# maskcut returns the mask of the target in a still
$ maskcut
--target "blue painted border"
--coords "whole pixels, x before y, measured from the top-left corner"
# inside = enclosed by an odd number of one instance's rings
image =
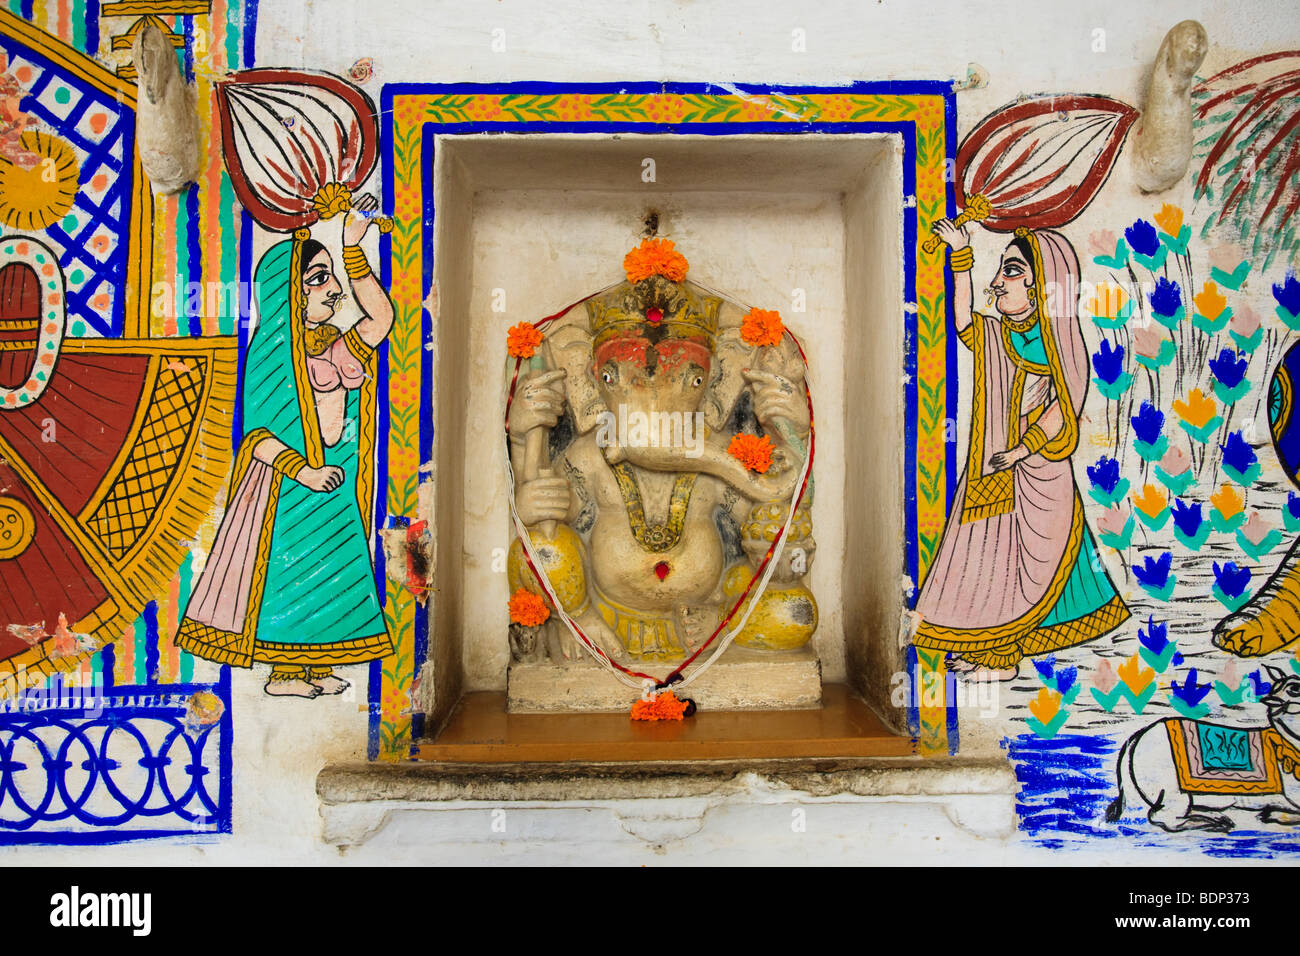
[[[804,134],[812,132],[830,134],[881,132],[900,134],[904,147],[903,168],[904,196],[914,198],[903,210],[905,371],[909,375],[905,395],[905,536],[904,569],[914,582],[919,579],[919,542],[917,522],[916,479],[917,354],[915,296],[917,219],[916,190],[916,122],[786,122],[707,123],[490,121],[425,124],[421,146],[421,175],[424,182],[422,242],[432,251],[434,219],[432,169],[434,135],[465,135],[487,132],[534,133],[637,133],[731,135],[750,133]],[[859,81],[848,85],[783,87],[741,83],[724,86],[707,83],[568,83],[523,81],[507,83],[386,83],[381,90],[380,162],[384,212],[393,214],[394,98],[405,95],[466,94],[624,93],[798,95],[815,93],[940,96],[944,101],[946,159],[956,158],[956,103],[951,81]],[[426,349],[421,364],[421,459],[428,460],[432,453],[432,362]],[[371,759],[378,758],[382,669],[376,661],[369,668],[367,753]],[[377,490],[386,486],[387,402],[379,402]],[[418,675],[427,655],[427,610],[417,607],[414,671]],[[950,505],[956,473],[955,446],[950,444],[945,453],[946,504]],[[381,239],[381,280],[391,286],[390,238]],[[957,381],[953,375],[946,382],[947,417],[957,416]],[[946,716],[951,751],[957,748],[957,710],[949,701]],[[382,599],[384,592],[383,551],[376,540],[376,579]],[[430,253],[423,261],[422,290],[428,296],[434,260]],[[385,495],[376,493],[376,530],[387,520]],[[955,213],[954,183],[946,183],[946,207],[949,217]],[[945,274],[945,307],[951,320],[952,308],[950,273]],[[908,655],[909,678],[915,686],[918,659],[912,650]],[[950,369],[955,361],[955,336],[948,336],[946,360]],[[422,333],[426,342],[431,334],[430,315],[422,308]],[[380,380],[386,381],[386,347],[381,352]],[[908,721],[919,725],[919,713],[909,708]]]

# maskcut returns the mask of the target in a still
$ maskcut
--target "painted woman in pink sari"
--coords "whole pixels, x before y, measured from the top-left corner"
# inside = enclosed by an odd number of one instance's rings
[[[971,430],[967,462],[939,549],[923,583],[917,609],[921,619],[913,644],[954,653],[952,668],[1004,680],[1015,676],[1022,658],[1075,646],[1110,632],[1130,615],[1101,564],[1074,479],[1071,458],[1079,440],[1079,420],[1089,382],[1089,359],[1078,317],[1079,263],[1071,244],[1058,232],[1019,230],[1004,252],[990,291],[996,296],[994,315],[973,314],[970,272],[974,262],[967,232],[944,219],[933,231],[950,246],[957,334],[974,356]]]

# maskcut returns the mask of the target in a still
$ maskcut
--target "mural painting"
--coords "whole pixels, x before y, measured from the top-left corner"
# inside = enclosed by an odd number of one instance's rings
[[[53,1],[0,10],[0,844],[228,839],[244,785],[232,758],[241,689],[291,723],[310,711],[338,721],[359,761],[414,761],[447,685],[429,637],[454,606],[431,584],[440,525],[429,520],[442,313],[434,280],[440,142],[482,134],[707,137],[879,134],[897,145],[900,302],[888,304],[903,331],[901,571],[906,583],[907,747],[937,761],[968,752],[958,698],[980,685],[996,695],[996,733],[1018,778],[1015,845],[1036,849],[1156,848],[1229,858],[1294,853],[1300,810],[1300,415],[1300,288],[1295,224],[1300,205],[1297,51],[1264,52],[1201,77],[1205,31],[1175,28],[1160,55],[1165,77],[1141,108],[1098,93],[1033,94],[976,116],[949,79],[784,89],[693,84],[381,83],[382,60],[359,60],[348,77],[254,62],[258,7],[253,0],[139,4]],[[766,690],[746,700],[754,709],[820,708],[833,595],[813,589],[814,480],[844,449],[817,450],[815,321],[704,285],[708,251],[651,222],[632,245],[592,251],[602,282],[507,313],[491,356],[463,360],[505,370],[495,442],[504,458],[502,573],[510,598],[474,607],[492,619],[508,703],[684,722],[727,698],[701,678],[728,653],[802,674],[812,696]],[[1161,96],[1190,114],[1191,160],[1179,190],[1148,190]],[[676,415],[679,431],[662,443],[630,439],[626,423]],[[817,507],[841,493],[822,480]]]

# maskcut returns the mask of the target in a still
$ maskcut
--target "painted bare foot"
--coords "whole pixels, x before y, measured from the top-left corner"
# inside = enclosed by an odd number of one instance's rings
[[[311,679],[310,683],[319,689],[321,695],[333,695],[340,694],[350,686],[350,682],[333,675],[328,675],[321,677],[315,677]]]
[[[297,696],[311,699],[320,696],[322,692],[321,688],[302,678],[297,678],[290,680],[270,680],[265,686],[265,693],[272,696]]]

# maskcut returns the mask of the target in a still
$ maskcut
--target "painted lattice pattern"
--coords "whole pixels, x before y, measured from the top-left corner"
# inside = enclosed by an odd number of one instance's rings
[[[88,523],[115,558],[120,559],[131,550],[139,536],[150,524],[155,510],[165,493],[188,440],[202,387],[205,365],[202,359],[186,357],[171,360],[159,370],[158,380],[138,438],[120,474]]]

